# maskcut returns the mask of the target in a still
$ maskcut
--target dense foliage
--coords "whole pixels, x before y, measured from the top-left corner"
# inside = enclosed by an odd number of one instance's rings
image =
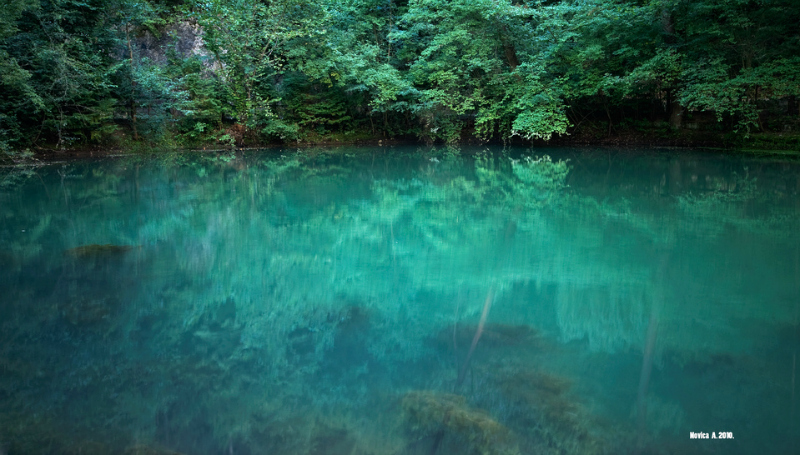
[[[232,2],[184,0],[13,0],[5,3],[0,21],[0,143],[4,149],[51,145],[61,148],[94,143],[129,143],[135,141],[182,144],[252,144],[273,141],[353,140],[366,137],[410,137],[453,142],[466,139],[549,139],[590,125],[614,131],[623,126],[687,128],[740,132],[797,130],[800,89],[800,8],[794,0],[575,0],[553,1],[513,0],[360,0],[308,2],[297,0],[237,0]]]

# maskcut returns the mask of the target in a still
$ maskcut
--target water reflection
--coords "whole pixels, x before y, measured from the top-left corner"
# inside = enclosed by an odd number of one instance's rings
[[[797,448],[796,361],[798,347],[800,168],[792,163],[662,151],[397,148],[312,150],[141,157],[46,166],[29,171],[3,170],[0,197],[0,283],[5,295],[0,302],[0,445],[7,453],[363,453],[367,454],[504,453],[785,453]],[[689,432],[732,433],[734,439],[690,440]]]

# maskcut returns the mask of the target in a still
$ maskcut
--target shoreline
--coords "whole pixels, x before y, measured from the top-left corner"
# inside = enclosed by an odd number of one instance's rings
[[[190,153],[195,152],[208,153],[237,152],[281,148],[299,148],[361,146],[383,147],[403,145],[447,146],[469,146],[492,145],[527,146],[532,148],[551,147],[600,147],[647,148],[670,147],[685,149],[697,148],[735,154],[792,157],[800,158],[800,134],[758,133],[746,138],[734,138],[728,134],[690,131],[687,135],[684,131],[674,133],[670,136],[646,134],[634,131],[602,137],[580,133],[555,137],[548,141],[537,140],[529,141],[514,139],[507,141],[494,140],[484,141],[469,139],[450,144],[443,142],[424,141],[411,138],[387,138],[378,137],[351,141],[331,140],[307,141],[292,143],[279,142],[246,144],[231,147],[216,143],[184,147],[142,142],[125,145],[74,147],[60,150],[46,147],[30,148],[0,156],[0,167],[26,165],[37,161],[46,162],[93,158],[103,158],[164,153]]]

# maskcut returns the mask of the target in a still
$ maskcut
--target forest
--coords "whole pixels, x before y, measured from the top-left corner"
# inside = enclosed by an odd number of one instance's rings
[[[40,149],[167,147],[238,147],[276,144],[402,140],[447,143],[498,141],[593,141],[628,135],[675,140],[724,142],[756,137],[771,137],[790,149],[800,145],[800,5],[794,0],[345,0],[309,2],[297,0],[5,0],[0,21],[0,155]]]

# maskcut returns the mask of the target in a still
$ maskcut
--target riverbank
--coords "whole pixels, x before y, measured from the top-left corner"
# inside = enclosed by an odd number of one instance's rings
[[[504,144],[518,146],[544,147],[595,146],[707,148],[728,152],[762,155],[776,155],[800,157],[800,132],[788,132],[784,133],[766,132],[753,133],[747,136],[728,132],[707,131],[690,129],[674,130],[667,128],[640,129],[619,127],[613,128],[611,132],[603,131],[601,125],[591,125],[574,131],[570,134],[555,136],[549,141],[538,140],[528,141],[513,137],[507,141],[479,141],[473,138],[467,138],[453,145]],[[445,145],[441,142],[425,141],[412,137],[390,137],[360,133],[349,135],[340,134],[321,136],[317,135],[301,141],[228,144],[215,141],[188,145],[169,141],[158,142],[122,140],[104,144],[58,148],[53,145],[30,148],[20,151],[0,151],[0,165],[29,164],[36,161],[52,161],[136,154],[144,154],[189,151],[209,152],[214,151],[237,151],[281,147],[323,147],[349,145],[383,146],[415,144]]]

